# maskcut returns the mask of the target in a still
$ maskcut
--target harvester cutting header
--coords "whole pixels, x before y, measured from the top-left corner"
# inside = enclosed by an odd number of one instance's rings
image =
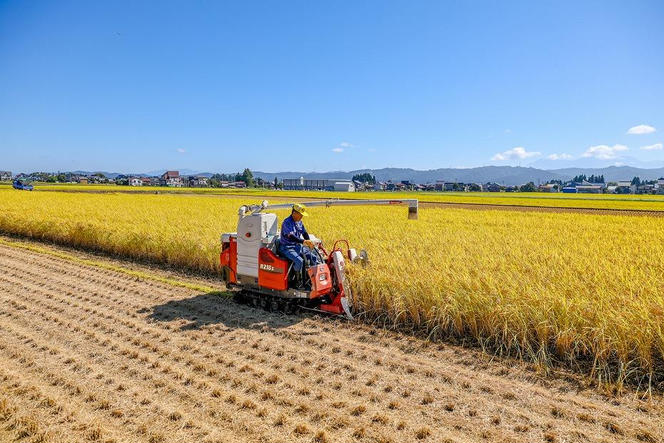
[[[368,254],[363,250],[358,253],[345,239],[335,241],[329,253],[324,247],[322,241],[307,232],[301,221],[302,216],[307,215],[307,208],[320,207],[370,205],[408,205],[408,219],[417,219],[418,209],[418,199],[403,199],[399,200],[330,200],[270,205],[265,200],[259,205],[247,205],[239,207],[237,232],[221,234],[222,247],[220,257],[224,280],[228,288],[234,291],[237,299],[273,311],[293,312],[300,308],[320,311],[352,318],[352,292],[345,273],[345,260],[368,264]],[[285,219],[279,232],[277,214],[263,212],[267,210],[292,209],[291,216]]]

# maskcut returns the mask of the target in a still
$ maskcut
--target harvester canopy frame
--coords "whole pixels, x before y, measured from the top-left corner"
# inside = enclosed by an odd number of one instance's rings
[[[307,207],[321,207],[344,206],[358,206],[381,205],[408,205],[408,219],[418,219],[418,199],[331,199],[327,200],[319,200],[307,202],[297,202]],[[294,203],[283,203],[270,205],[266,199],[259,205],[242,206],[239,211],[240,217],[244,216],[246,212],[259,213],[266,209],[276,210],[279,209],[291,209]]]

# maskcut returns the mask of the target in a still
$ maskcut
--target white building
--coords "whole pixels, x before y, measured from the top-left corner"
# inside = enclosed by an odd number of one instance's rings
[[[140,178],[136,177],[132,177],[130,178],[129,178],[128,182],[130,186],[142,186],[143,184],[143,180]]]
[[[348,179],[305,179],[303,176],[298,178],[287,178],[283,179],[283,185],[285,190],[326,190],[330,191],[353,192],[355,191],[355,186],[352,180]]]

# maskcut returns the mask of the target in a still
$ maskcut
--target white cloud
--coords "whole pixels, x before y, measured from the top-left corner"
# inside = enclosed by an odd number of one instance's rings
[[[348,142],[342,142],[338,145],[343,148],[347,148],[354,147],[354,145]]]
[[[627,132],[627,134],[637,135],[648,134],[656,132],[656,128],[653,128],[655,127],[648,125],[642,124],[630,128]]]
[[[568,160],[573,158],[573,156],[569,154],[565,153],[561,153],[561,154],[554,153],[547,156],[547,159],[552,160]]]
[[[591,157],[603,160],[607,160],[614,159],[618,157],[618,152],[626,151],[630,148],[624,145],[617,144],[612,146],[604,145],[590,146],[581,156],[587,158]]]
[[[177,148],[177,152],[180,153],[185,153],[186,151],[185,149],[181,148]]]
[[[511,149],[504,152],[495,154],[492,158],[492,160],[497,161],[512,160],[516,159],[521,160],[541,155],[541,152],[528,152],[525,148],[521,147],[515,147]]]
[[[664,146],[662,143],[657,143],[655,144],[649,145],[640,147],[641,150],[652,151],[659,150],[663,150]]]
[[[344,151],[344,148],[340,147],[335,147],[337,148],[333,148],[332,151],[336,153],[340,153]]]

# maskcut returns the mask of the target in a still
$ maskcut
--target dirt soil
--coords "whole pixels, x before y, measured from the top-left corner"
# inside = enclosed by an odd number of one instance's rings
[[[204,293],[12,246],[0,246],[0,441],[231,442],[410,442],[568,442],[661,441],[664,434],[664,404],[659,393],[645,401],[630,392],[610,397],[571,374],[540,375],[527,365],[511,360],[491,359],[478,350],[435,343],[350,322],[307,315],[287,316],[238,305],[226,296]],[[145,273],[159,272],[145,266]]]

